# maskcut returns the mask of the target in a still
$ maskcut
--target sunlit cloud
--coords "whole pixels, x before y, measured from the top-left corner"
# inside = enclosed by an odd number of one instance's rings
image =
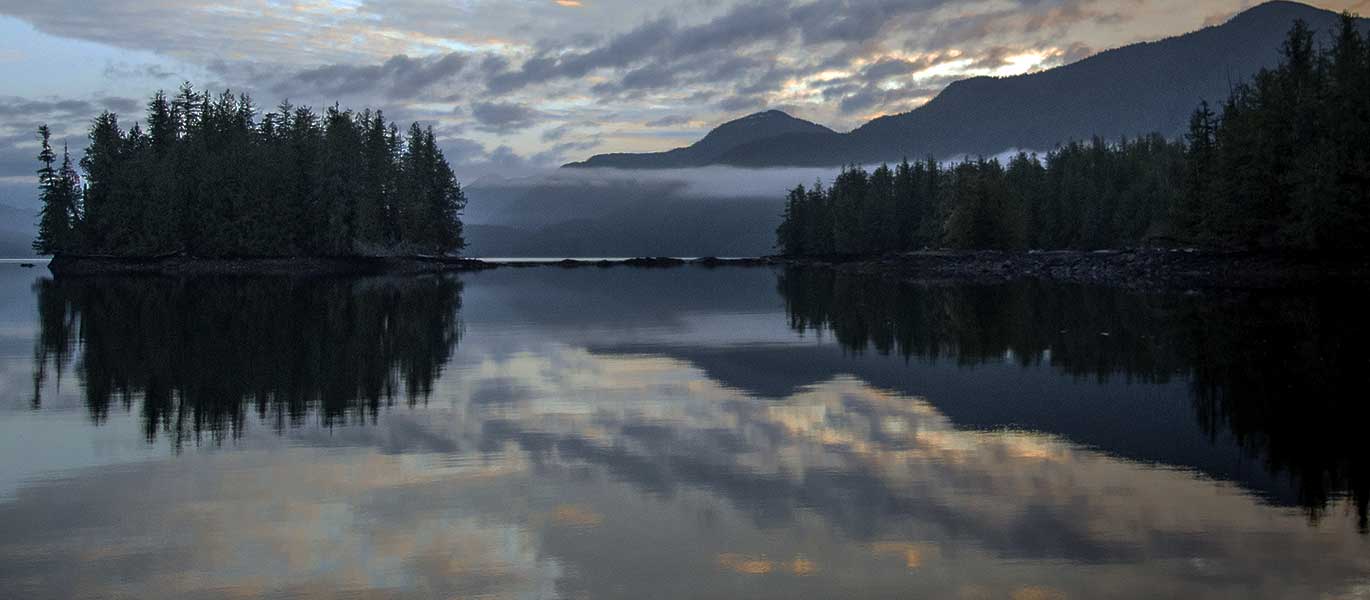
[[[920,107],[954,80],[976,76],[1010,76],[1039,71],[1084,58],[1097,50],[1188,32],[1224,20],[1249,5],[1245,1],[1005,0],[950,1],[738,0],[659,4],[628,0],[554,0],[550,3],[418,0],[297,0],[246,5],[203,0],[137,0],[115,3],[56,0],[42,3],[0,1],[0,14],[10,18],[14,32],[81,48],[66,63],[110,65],[84,84],[91,92],[136,99],[185,79],[216,89],[228,87],[254,93],[266,107],[287,96],[296,104],[378,106],[389,114],[437,125],[444,144],[477,143],[488,149],[502,148],[525,164],[583,158],[586,152],[662,150],[684,145],[704,129],[755,110],[780,108],[843,132],[871,118]],[[31,69],[33,39],[0,44],[0,76],[31,89],[73,85],[67,70]],[[576,122],[592,122],[574,149],[566,138],[543,138],[539,133]],[[525,107],[530,118],[506,122],[490,111],[470,107]],[[1364,0],[1321,0],[1326,9],[1366,9]]]

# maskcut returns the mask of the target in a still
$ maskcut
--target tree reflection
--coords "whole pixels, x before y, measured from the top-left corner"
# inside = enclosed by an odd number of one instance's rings
[[[41,405],[40,393],[50,367],[60,372],[73,358],[91,419],[102,423],[115,402],[130,410],[137,398],[148,440],[164,432],[178,445],[207,433],[217,440],[240,434],[250,410],[279,430],[301,424],[314,413],[325,426],[376,419],[379,409],[401,398],[411,404],[425,400],[460,339],[461,282],[448,278],[208,278],[45,279],[36,284],[40,324],[37,346],[34,405]]]
[[[950,285],[896,281],[823,269],[789,268],[780,276],[778,285],[792,329],[832,336],[849,352],[898,353],[907,359],[950,360],[963,365],[1012,360],[1024,365],[1046,364],[1068,375],[1160,383],[1178,377],[1189,381],[1196,418],[1213,442],[1230,435],[1248,456],[1259,459],[1270,472],[1289,475],[1310,518],[1319,519],[1335,497],[1346,496],[1354,505],[1362,530],[1367,530],[1367,508],[1370,503],[1370,452],[1361,440],[1370,408],[1363,399],[1370,370],[1370,318],[1364,313],[1366,294],[1341,290],[1288,293],[1228,293],[1217,295],[1138,293],[1120,289],[1030,281],[991,285]]]

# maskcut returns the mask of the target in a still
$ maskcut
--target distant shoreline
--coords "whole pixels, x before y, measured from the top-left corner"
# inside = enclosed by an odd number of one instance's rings
[[[257,257],[207,258],[178,255],[151,257],[89,256],[58,255],[47,262],[48,269],[57,276],[129,275],[310,275],[391,274],[411,274],[478,271],[501,268],[559,267],[564,268],[591,267],[608,268],[612,267],[661,268],[689,265],[726,266],[770,264],[767,258],[699,258],[645,257],[621,259],[518,259],[496,260],[455,257],[424,256],[380,257]]]
[[[1285,288],[1306,285],[1336,285],[1370,286],[1370,257],[1308,254],[1233,252],[1186,249],[1136,249],[1087,251],[923,251],[877,256],[858,256],[705,258],[643,257],[623,259],[487,259],[425,256],[393,257],[271,257],[244,258],[57,256],[48,261],[48,268],[55,276],[142,275],[328,275],[415,274],[533,268],[630,268],[798,266],[912,280],[996,283],[1027,279],[1037,279],[1138,288]]]
[[[1032,279],[1092,284],[1140,289],[1269,289],[1335,285],[1370,287],[1370,257],[1353,255],[1241,252],[1188,249],[1128,249],[1088,251],[922,251],[873,257],[807,257],[770,259],[774,264],[803,265],[846,272],[924,281],[940,280],[979,283],[995,283]]]

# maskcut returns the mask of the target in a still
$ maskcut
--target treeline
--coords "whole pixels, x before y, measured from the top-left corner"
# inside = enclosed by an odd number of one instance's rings
[[[58,164],[46,125],[38,130],[43,144],[38,173],[42,206],[34,249],[41,254],[107,254],[140,256],[181,253],[197,256],[331,256],[430,253],[447,254],[465,247],[459,214],[467,201],[431,130],[413,124],[404,135],[378,111],[355,112],[334,106],[321,114],[283,102],[276,111],[260,115],[249,96],[225,92],[214,97],[185,84],[172,99],[160,91],[150,100],[144,122],[122,130],[116,114],[105,112],[93,121],[79,176],[67,151]]]
[[[1085,249],[1179,243],[1224,248],[1363,252],[1370,249],[1370,48],[1352,15],[1345,13],[1329,47],[1316,46],[1314,33],[1300,20],[1289,32],[1278,67],[1261,71],[1249,82],[1238,85],[1217,113],[1205,101],[1194,113],[1185,140],[1168,140],[1157,134],[1110,144],[1101,139],[1064,145],[1042,157],[1021,153],[1006,162],[982,158],[945,166],[934,160],[880,167],[870,172],[857,166],[844,169],[829,186],[795,187],[788,195],[783,221],[777,230],[777,248],[785,255],[870,254],[942,247],[968,249]]]

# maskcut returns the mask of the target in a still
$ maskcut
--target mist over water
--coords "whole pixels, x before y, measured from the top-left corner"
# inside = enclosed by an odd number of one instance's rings
[[[634,256],[761,256],[775,253],[775,231],[780,222],[786,194],[797,185],[830,184],[841,167],[752,169],[721,166],[691,168],[642,170],[598,168],[567,168],[535,172],[519,178],[484,177],[465,187],[469,202],[463,217],[470,242],[468,256],[545,257]],[[994,157],[1006,161],[1018,152],[1012,149]],[[976,157],[957,157],[944,160],[948,163]]]
[[[573,185],[591,188],[609,188],[629,184],[666,186],[679,189],[680,196],[691,198],[767,198],[781,196],[798,182],[811,182],[817,179],[830,180],[839,168],[774,168],[752,169],[722,166],[709,166],[692,168],[658,169],[569,168],[548,171],[514,179],[480,179],[473,184],[477,188],[516,188],[527,189],[551,185]]]
[[[515,178],[487,177],[470,181],[470,187],[477,189],[530,189],[543,186],[572,185],[595,188],[611,188],[627,184],[656,185],[678,188],[680,196],[694,198],[768,198],[783,197],[788,190],[799,184],[809,185],[816,181],[829,183],[844,167],[782,167],[748,168],[717,165],[700,167],[657,169],[577,168],[546,169]],[[1044,155],[1045,151],[1011,148],[982,158],[1005,162],[1020,153]],[[938,162],[944,165],[981,158],[981,155],[959,154],[938,158]],[[882,163],[870,163],[857,166],[871,171]],[[926,157],[908,156],[909,161],[926,160]]]

